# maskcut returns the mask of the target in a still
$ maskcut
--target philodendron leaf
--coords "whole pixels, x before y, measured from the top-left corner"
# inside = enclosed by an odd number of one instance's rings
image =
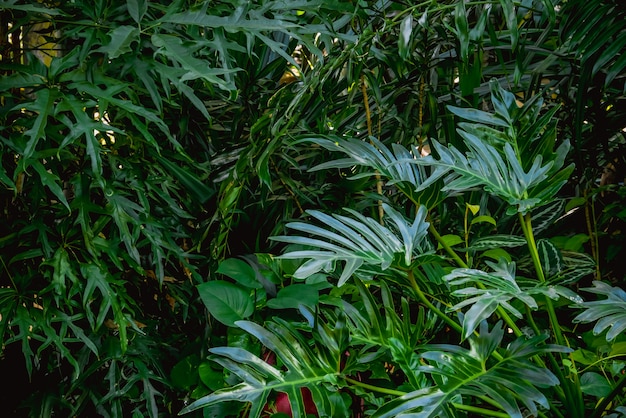
[[[540,100],[529,100],[520,110],[515,104],[514,94],[503,90],[495,80],[490,83],[495,113],[490,113],[479,110],[454,107],[449,107],[450,112],[471,122],[460,123],[457,131],[468,150],[464,152],[451,145],[446,147],[432,141],[435,154],[413,159],[411,163],[432,168],[431,176],[420,184],[422,188],[447,175],[443,191],[455,193],[479,187],[509,203],[507,214],[521,213],[525,214],[554,200],[556,194],[566,182],[573,169],[572,165],[562,169],[571,144],[565,139],[555,150],[554,111],[550,110],[539,118]],[[533,144],[540,152],[529,149],[527,144]]]
[[[581,289],[588,292],[606,296],[606,299],[579,303],[579,307],[585,309],[573,319],[574,322],[590,323],[596,321],[596,323],[593,329],[593,333],[597,335],[608,329],[606,336],[606,341],[612,341],[626,330],[626,292],[622,289],[617,287],[613,287],[605,283],[598,281],[593,282],[594,287]]]
[[[216,280],[204,283],[197,286],[201,298],[207,308],[213,317],[222,323],[229,326],[235,326],[235,322],[249,317],[254,312],[254,303],[249,291],[245,290],[230,282]]]
[[[332,271],[338,261],[344,262],[343,270],[337,286],[342,286],[361,266],[376,266],[383,271],[389,268],[399,255],[405,266],[410,266],[415,255],[431,253],[431,245],[427,239],[428,227],[426,220],[427,210],[422,206],[418,209],[414,219],[410,221],[388,205],[383,204],[387,222],[383,226],[375,219],[366,217],[350,209],[345,210],[352,216],[329,215],[313,210],[306,213],[324,224],[320,226],[302,222],[292,222],[287,224],[288,228],[305,233],[307,236],[277,236],[270,239],[292,244],[296,244],[311,248],[310,250],[293,251],[280,255],[279,259],[309,259],[294,272],[294,277],[303,279],[322,270]]]
[[[318,343],[313,350],[309,345],[309,339],[285,320],[276,319],[275,321],[268,321],[265,328],[251,321],[239,321],[235,324],[258,339],[265,347],[274,352],[283,366],[278,368],[244,349],[236,347],[218,347],[209,349],[212,355],[209,359],[219,364],[239,379],[240,383],[216,391],[197,400],[183,409],[179,414],[184,414],[195,410],[229,401],[247,402],[250,406],[248,417],[260,418],[270,394],[274,392],[282,392],[288,395],[293,415],[297,417],[306,417],[307,406],[303,398],[302,388],[308,388],[316,408],[320,416],[336,416],[336,407],[331,400],[332,392],[325,389],[324,384],[335,382],[336,367],[322,360],[325,356],[319,353],[327,354],[328,348]]]
[[[457,311],[467,306],[471,307],[463,316],[463,338],[468,338],[475,330],[482,321],[488,318],[500,307],[518,318],[522,318],[522,314],[510,301],[517,300],[532,309],[538,309],[539,305],[534,296],[539,294],[552,299],[566,298],[572,301],[583,301],[576,293],[562,286],[552,286],[536,282],[524,282],[522,287],[516,277],[516,263],[501,258],[497,263],[485,261],[492,271],[462,268],[454,270],[443,278],[449,282],[453,290],[452,295],[463,298],[460,302],[449,308],[449,311]]]
[[[382,406],[373,416],[377,418],[408,417],[443,417],[450,416],[452,403],[465,404],[464,398],[490,398],[489,403],[514,418],[523,418],[523,409],[535,417],[538,411],[537,405],[549,408],[548,400],[541,389],[559,384],[559,380],[549,369],[536,365],[533,360],[534,356],[548,352],[567,352],[572,351],[566,347],[543,344],[547,337],[543,335],[528,339],[521,337],[514,341],[505,348],[501,348],[504,332],[504,328],[500,320],[489,332],[487,321],[480,323],[479,332],[469,337],[470,348],[445,344],[425,346],[429,350],[421,355],[422,365],[418,369],[423,373],[429,374],[441,383],[434,387],[420,389],[395,399]]]
[[[612,389],[611,385],[605,376],[599,374],[594,372],[587,372],[582,375],[580,379],[581,389],[583,393],[598,397],[599,398],[607,396],[611,393]]]

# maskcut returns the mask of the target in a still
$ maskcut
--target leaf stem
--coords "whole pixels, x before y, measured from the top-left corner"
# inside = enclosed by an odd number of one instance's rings
[[[464,404],[452,403],[455,409],[466,411],[477,414],[477,416],[484,416],[504,418],[509,418],[509,414],[500,412],[494,411],[487,409]]]
[[[425,295],[420,288],[415,278],[414,273],[411,269],[407,271],[407,276],[412,289],[413,289],[417,296],[419,300],[451,327],[461,334],[463,330],[461,325],[457,323],[448,316],[438,308],[434,304],[428,300]]]
[[[531,257],[538,279],[542,284],[546,282],[545,275],[542,266],[532,228],[531,217],[530,212],[523,215],[519,212],[520,221],[528,246]],[[566,342],[562,334],[561,328],[551,299],[547,296],[545,300],[550,322],[557,342],[560,345],[566,346]]]
[[[429,232],[433,235],[436,240],[448,254],[452,257],[459,267],[464,268],[468,268],[468,266],[456,252],[452,249],[450,245],[445,242],[445,241],[435,228],[431,220],[429,223]]]
[[[406,395],[406,392],[390,389],[372,385],[344,376],[344,380],[354,386],[356,386],[373,391],[390,395],[399,396]]]
[[[572,417],[577,416],[582,417],[584,412],[584,405],[577,372],[576,369],[571,375],[571,380],[567,379],[561,371],[559,364],[553,358],[553,365],[564,388],[566,400],[564,404],[568,411],[573,414]],[[530,213],[523,214],[518,212],[520,223],[526,239],[533,264],[538,278],[541,283],[545,284],[546,280],[539,255],[532,227],[531,217]],[[561,327],[552,301],[549,297],[545,297],[545,301],[549,319],[552,330],[557,343],[562,346],[568,346],[567,342],[562,333]],[[575,362],[570,352],[569,359],[573,365]]]

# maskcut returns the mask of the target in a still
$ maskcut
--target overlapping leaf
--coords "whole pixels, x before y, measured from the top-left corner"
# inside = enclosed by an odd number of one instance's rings
[[[414,220],[410,222],[394,209],[384,203],[384,208],[389,226],[382,225],[374,219],[366,217],[350,209],[345,209],[352,217],[334,214],[332,216],[313,210],[306,212],[325,225],[317,226],[310,223],[298,222],[290,222],[286,226],[309,236],[280,236],[272,237],[273,240],[310,247],[315,249],[294,251],[283,254],[279,258],[292,259],[309,259],[293,274],[297,278],[305,278],[321,270],[328,271],[334,270],[336,262],[345,262],[338,286],[342,285],[363,265],[377,266],[382,270],[389,269],[397,256],[402,257],[404,266],[409,266],[416,255],[428,253],[432,250],[427,237],[428,224],[425,220],[427,212],[423,206],[418,209]]]
[[[211,348],[211,359],[241,379],[241,383],[214,392],[194,402],[179,412],[183,414],[205,407],[227,401],[250,402],[249,417],[259,418],[271,393],[276,391],[287,393],[294,416],[305,416],[305,408],[300,388],[306,387],[310,390],[318,410],[322,416],[331,416],[334,407],[329,400],[329,393],[324,387],[324,383],[336,382],[337,369],[342,351],[341,343],[332,338],[327,329],[320,333],[326,336],[326,345],[317,345],[314,352],[302,334],[286,321],[277,318],[274,322],[267,322],[265,328],[250,321],[237,321],[237,325],[258,339],[264,346],[273,351],[284,366],[284,370],[269,364],[246,350],[236,347],[225,347]],[[337,321],[334,330],[340,334],[345,325],[344,321]],[[329,351],[330,356],[319,356],[320,351]]]
[[[501,322],[495,325],[490,333],[486,322],[481,322],[479,334],[469,337],[470,348],[450,345],[436,345],[426,346],[429,350],[420,356],[429,364],[420,366],[420,370],[433,376],[439,383],[436,387],[424,388],[393,400],[382,407],[374,414],[375,418],[450,416],[458,396],[477,399],[484,396],[492,400],[489,402],[514,418],[523,418],[525,408],[533,415],[537,415],[538,405],[544,408],[549,408],[548,398],[540,390],[560,383],[550,370],[536,365],[530,358],[548,352],[568,352],[569,348],[542,344],[548,336],[538,336],[528,339],[520,337],[502,350],[498,351],[504,335],[504,329]],[[501,354],[495,357],[496,350]]]
[[[542,285],[520,286],[517,281],[515,275],[516,268],[515,263],[500,259],[498,263],[486,261],[487,265],[492,268],[491,272],[475,269],[460,268],[454,270],[444,277],[455,290],[450,294],[464,299],[450,308],[451,311],[458,310],[468,306],[472,307],[464,314],[463,325],[463,337],[467,338],[472,334],[482,321],[490,317],[500,306],[518,318],[522,318],[522,313],[511,304],[511,300],[516,299],[532,309],[537,309],[539,305],[533,296],[541,294],[553,299],[557,299],[562,296],[572,301],[583,301],[574,292],[561,286],[546,286]],[[471,283],[476,286],[467,286]]]
[[[373,137],[367,142],[352,138],[327,138],[318,137],[301,139],[305,142],[310,142],[321,146],[331,151],[340,151],[349,157],[329,161],[313,167],[310,171],[316,171],[337,168],[341,169],[357,166],[372,169],[361,172],[350,177],[354,180],[379,175],[388,180],[388,184],[395,185],[417,202],[431,207],[446,196],[435,182],[449,170],[443,167],[435,167],[431,173],[421,165],[415,165],[413,160],[421,158],[420,149],[414,145],[409,149],[395,143],[389,148],[377,139]]]

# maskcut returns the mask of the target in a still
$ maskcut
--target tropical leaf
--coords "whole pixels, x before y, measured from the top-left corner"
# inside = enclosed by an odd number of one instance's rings
[[[515,276],[516,264],[500,258],[498,264],[490,261],[484,261],[493,271],[489,272],[475,269],[456,269],[444,277],[449,283],[453,290],[452,295],[465,299],[448,309],[450,311],[456,311],[467,306],[472,306],[463,316],[463,338],[468,338],[482,322],[488,318],[500,307],[518,318],[523,318],[522,313],[509,302],[515,299],[532,309],[537,309],[539,305],[533,295],[541,294],[555,300],[562,296],[573,301],[583,301],[575,293],[561,286],[548,286],[540,285],[520,286]],[[477,287],[466,285],[470,283],[475,283]]]
[[[554,129],[544,129],[552,123],[551,116],[554,110],[536,122],[533,118],[542,104],[540,100],[530,101],[521,109],[516,108],[514,96],[501,88],[496,80],[490,82],[492,101],[496,110],[495,115],[480,110],[449,107],[450,111],[473,123],[461,125],[457,130],[468,150],[465,154],[452,145],[446,147],[433,143],[438,159],[431,155],[413,160],[414,164],[434,167],[432,174],[420,187],[424,188],[450,172],[442,191],[461,192],[479,187],[507,201],[510,206],[506,213],[512,214],[516,212],[524,214],[535,208],[551,202],[558,191],[565,183],[574,166],[561,169],[570,146],[567,140],[563,141],[553,153],[550,145],[554,144]],[[523,152],[531,143],[540,144],[541,152]],[[499,133],[488,125],[504,128]]]
[[[248,289],[242,288],[230,282],[216,280],[203,283],[197,286],[200,297],[211,314],[219,321],[228,326],[234,327],[237,321],[247,318],[254,312],[254,301]]]
[[[606,337],[606,341],[612,341],[626,330],[626,292],[622,289],[618,287],[613,287],[603,282],[597,281],[593,282],[594,287],[581,289],[588,292],[607,297],[600,300],[579,303],[577,306],[585,310],[574,318],[573,322],[588,323],[595,322],[593,332],[596,336],[607,330]]]
[[[309,259],[293,275],[297,278],[305,278],[322,270],[333,271],[335,262],[340,261],[345,263],[338,285],[342,285],[363,265],[378,266],[382,270],[388,269],[393,263],[397,255],[401,255],[404,266],[410,266],[415,255],[429,253],[433,250],[427,238],[428,224],[425,220],[427,211],[423,206],[419,208],[413,221],[409,222],[396,210],[383,203],[388,226],[382,225],[374,219],[365,217],[350,209],[345,209],[352,217],[337,215],[327,215],[321,212],[312,210],[306,213],[324,224],[324,227],[302,222],[290,222],[286,226],[297,231],[306,233],[312,236],[277,236],[271,238],[277,241],[307,246],[315,249],[288,252],[278,257],[284,259]]]
[[[370,168],[370,169],[348,177],[354,180],[363,178],[381,176],[387,179],[390,185],[395,185],[417,203],[433,207],[444,198],[445,194],[440,192],[439,185],[436,180],[445,173],[445,169],[437,168],[431,174],[423,167],[413,163],[416,158],[421,158],[421,153],[418,147],[414,146],[409,149],[394,143],[390,149],[377,139],[373,137],[367,142],[352,138],[331,137],[327,138],[315,137],[317,138],[307,137],[294,142],[310,142],[321,146],[331,151],[337,151],[346,154],[347,158],[328,161],[312,167],[309,171],[316,171],[337,168],[341,169],[357,166]],[[435,180],[427,181],[431,176]]]
[[[210,348],[211,359],[239,378],[242,382],[228,388],[218,390],[194,402],[183,409],[179,414],[183,414],[199,409],[227,401],[250,402],[249,417],[259,418],[267,401],[272,392],[287,392],[294,416],[305,416],[305,409],[301,388],[305,387],[310,390],[319,413],[324,416],[332,416],[333,406],[329,399],[330,392],[325,389],[325,384],[336,382],[336,375],[342,348],[336,341],[328,347],[320,344],[315,346],[317,352],[313,351],[298,330],[286,321],[277,318],[274,322],[266,322],[266,328],[248,321],[237,321],[237,325],[258,339],[264,346],[273,351],[285,367],[285,371],[271,365],[242,348],[232,347]],[[331,348],[333,363],[328,363],[318,354]],[[336,332],[345,325],[339,320],[335,327]],[[328,332],[324,332],[325,337],[329,336]]]
[[[372,416],[382,418],[418,416],[423,417],[450,416],[455,404],[459,399],[488,397],[489,403],[515,418],[522,418],[524,408],[532,414],[537,415],[537,405],[549,409],[548,400],[540,389],[558,385],[559,381],[550,370],[536,365],[532,360],[534,356],[550,352],[570,352],[570,348],[553,345],[545,345],[546,335],[530,338],[520,337],[498,352],[504,335],[504,326],[499,321],[489,332],[487,323],[482,321],[478,335],[469,336],[470,349],[451,345],[429,345],[421,357],[427,364],[420,367],[420,371],[432,375],[439,383],[437,387],[424,388],[395,399],[382,407]]]

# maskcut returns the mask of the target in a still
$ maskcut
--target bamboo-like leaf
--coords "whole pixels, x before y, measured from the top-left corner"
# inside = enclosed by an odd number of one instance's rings
[[[107,53],[110,59],[114,59],[124,54],[132,51],[131,46],[132,42],[139,42],[139,30],[137,27],[129,26],[118,26],[110,32],[111,42],[98,49],[101,52]]]

